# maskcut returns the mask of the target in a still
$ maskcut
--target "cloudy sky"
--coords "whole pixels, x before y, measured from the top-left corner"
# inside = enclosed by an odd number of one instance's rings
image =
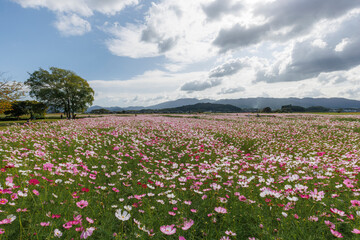
[[[87,80],[96,92],[94,105],[111,106],[146,106],[174,99],[189,97],[218,99],[229,98],[264,97],[342,97],[360,100],[360,0],[156,0],[0,0],[0,72],[4,72],[15,80],[26,81],[29,72],[53,66],[71,70]]]

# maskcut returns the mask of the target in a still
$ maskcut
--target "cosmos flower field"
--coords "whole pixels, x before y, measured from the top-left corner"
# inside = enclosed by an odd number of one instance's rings
[[[116,116],[24,125],[0,130],[0,239],[223,239],[360,239],[360,227],[360,117],[295,114],[258,117],[245,115],[227,114],[229,115],[163,116],[156,115],[120,117]]]

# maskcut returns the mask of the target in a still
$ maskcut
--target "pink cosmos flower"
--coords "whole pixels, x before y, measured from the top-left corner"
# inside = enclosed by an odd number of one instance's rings
[[[175,216],[176,214],[176,213],[171,211],[167,212],[170,214],[168,215]]]
[[[236,233],[235,233],[230,230],[228,230],[226,231],[225,232],[226,235],[236,236]]]
[[[64,224],[63,223],[63,227],[66,229],[70,229],[72,226],[72,224],[68,222]]]
[[[337,214],[341,216],[346,216],[345,212],[335,208],[330,208],[330,211],[333,213]]]
[[[342,182],[349,188],[351,188],[356,187],[352,184],[353,182],[353,181],[349,179],[346,179]]]
[[[5,232],[5,230],[4,229],[0,229],[0,234],[6,233]]]
[[[3,198],[1,199],[0,200],[0,205],[4,205],[9,201],[7,199]]]
[[[245,196],[241,195],[240,197],[239,195],[239,201],[245,202],[247,199]]]
[[[222,236],[224,237],[220,238],[220,240],[232,240],[227,236]]]
[[[327,226],[332,229],[335,229],[335,224],[334,224],[331,222],[327,220],[324,221]]]
[[[360,201],[358,200],[352,200],[350,201],[352,205],[353,206],[360,206]]]
[[[33,189],[33,193],[38,196],[39,194],[39,192],[37,190]]]
[[[331,233],[336,237],[339,238],[343,238],[342,234],[340,232],[336,231],[331,228],[330,229]]]
[[[13,193],[11,196],[12,201],[13,200],[18,199],[18,194],[17,193]]]
[[[182,236],[179,236],[179,240],[186,240],[186,238]]]
[[[360,234],[360,230],[356,229],[354,229],[353,228],[352,233],[356,234]]]
[[[221,207],[215,207],[215,210],[216,212],[224,214],[228,212],[227,211],[225,208]]]
[[[92,223],[90,224],[94,223],[94,220],[90,218],[86,217],[86,220],[90,223]]]
[[[189,219],[189,220],[184,222],[184,226],[181,228],[184,230],[188,230],[194,223],[195,222],[191,219]]]
[[[50,222],[41,222],[40,225],[44,227],[45,226],[49,226],[50,224]]]
[[[92,232],[96,229],[93,227],[89,227],[91,228],[88,228],[84,231],[81,233],[80,238],[81,239],[85,239],[89,237],[94,233]]]
[[[76,203],[77,206],[82,209],[83,208],[87,206],[88,206],[88,202],[84,200],[80,200],[82,201]]]
[[[170,225],[165,225],[160,227],[161,232],[162,232],[167,235],[171,235],[176,233],[176,228],[174,228],[174,224]]]
[[[317,222],[318,221],[318,217],[314,216],[311,216],[309,217],[308,218],[309,221]]]

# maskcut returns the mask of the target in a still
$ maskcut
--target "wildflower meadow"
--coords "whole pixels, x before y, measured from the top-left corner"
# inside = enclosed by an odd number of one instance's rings
[[[241,114],[214,115],[145,115],[121,117],[114,116],[42,123],[34,123],[0,129],[0,239],[195,239],[336,239],[360,239],[360,187],[359,183],[360,161],[360,116],[347,116],[282,114],[258,117]]]

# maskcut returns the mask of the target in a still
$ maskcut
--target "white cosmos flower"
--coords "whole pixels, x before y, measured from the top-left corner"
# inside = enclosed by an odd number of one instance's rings
[[[124,209],[128,211],[131,211],[132,209],[133,208],[129,205],[125,205],[127,206],[124,206]]]
[[[298,201],[298,198],[295,196],[291,197],[287,197],[287,199],[290,201],[294,201],[292,202]]]
[[[62,233],[59,229],[55,229],[54,232],[54,236],[60,238],[62,235]]]
[[[126,211],[124,209],[123,213],[121,209],[117,209],[119,210],[116,210],[115,215],[119,220],[124,221],[125,221],[129,220],[131,215]]]

